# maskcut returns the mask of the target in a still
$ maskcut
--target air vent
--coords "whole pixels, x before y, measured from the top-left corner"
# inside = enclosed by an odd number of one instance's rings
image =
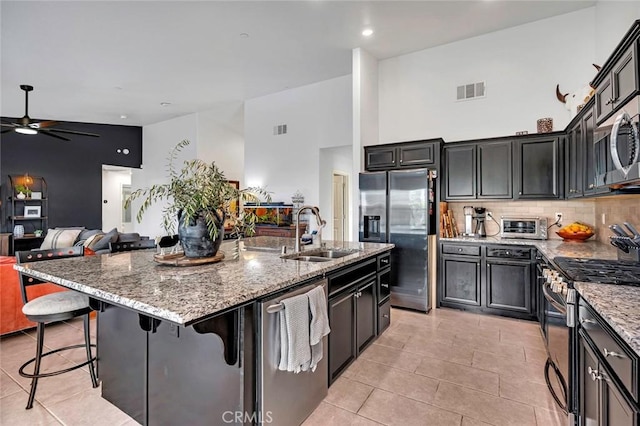
[[[479,82],[462,85],[457,87],[457,101],[474,99],[478,98],[485,97],[485,82]]]
[[[281,125],[278,125],[274,126],[274,135],[279,135],[286,134],[287,132],[287,125],[285,124]]]

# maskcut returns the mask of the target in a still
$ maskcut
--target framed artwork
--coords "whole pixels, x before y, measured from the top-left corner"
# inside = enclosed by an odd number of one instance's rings
[[[25,206],[24,213],[24,217],[28,217],[33,218],[35,217],[39,218],[41,215],[41,206]]]

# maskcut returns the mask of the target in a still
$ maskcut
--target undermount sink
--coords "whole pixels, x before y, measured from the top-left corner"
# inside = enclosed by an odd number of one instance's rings
[[[294,253],[287,255],[282,256],[283,259],[287,259],[300,261],[315,262],[322,262],[331,261],[332,259],[336,259],[356,253],[359,250],[350,250],[328,249],[321,249],[319,250],[311,250],[303,252],[298,253]]]

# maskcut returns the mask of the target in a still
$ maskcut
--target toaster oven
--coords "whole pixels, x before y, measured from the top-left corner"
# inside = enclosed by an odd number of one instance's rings
[[[501,219],[501,238],[513,238],[526,239],[547,240],[547,219],[542,217],[524,217],[502,216]]]

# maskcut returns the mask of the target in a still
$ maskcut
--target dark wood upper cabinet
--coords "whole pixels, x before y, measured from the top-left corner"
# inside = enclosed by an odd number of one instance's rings
[[[370,146],[364,147],[365,153],[365,170],[372,171],[391,170],[401,168],[416,168],[420,167],[433,166],[437,164],[440,156],[440,144],[443,139],[429,139],[431,140],[416,141],[390,144]]]
[[[394,147],[381,147],[377,146],[375,147],[365,147],[365,168],[367,171],[376,170],[383,170],[396,167],[397,163],[397,149]]]
[[[509,199],[513,197],[512,188],[512,141],[500,142],[478,143],[477,148],[477,198],[504,199]]]
[[[444,189],[445,199],[449,200],[462,199],[472,199],[476,197],[476,145],[465,145],[463,146],[446,146],[444,149],[444,163],[443,167],[444,181]]]
[[[583,170],[582,174],[583,184],[583,195],[590,195],[596,192],[595,183],[595,174],[594,137],[596,124],[594,107],[593,106],[587,110],[582,119],[583,139],[582,150],[583,148]]]
[[[567,172],[565,193],[567,198],[574,198],[583,196],[583,183],[582,175],[585,163],[583,158],[584,152],[584,140],[583,123],[580,118],[575,125],[568,130],[566,145],[566,168]]]
[[[560,136],[543,136],[539,137],[516,141],[514,157],[515,181],[514,188],[515,192],[514,199],[557,199],[561,197],[561,187]]]

